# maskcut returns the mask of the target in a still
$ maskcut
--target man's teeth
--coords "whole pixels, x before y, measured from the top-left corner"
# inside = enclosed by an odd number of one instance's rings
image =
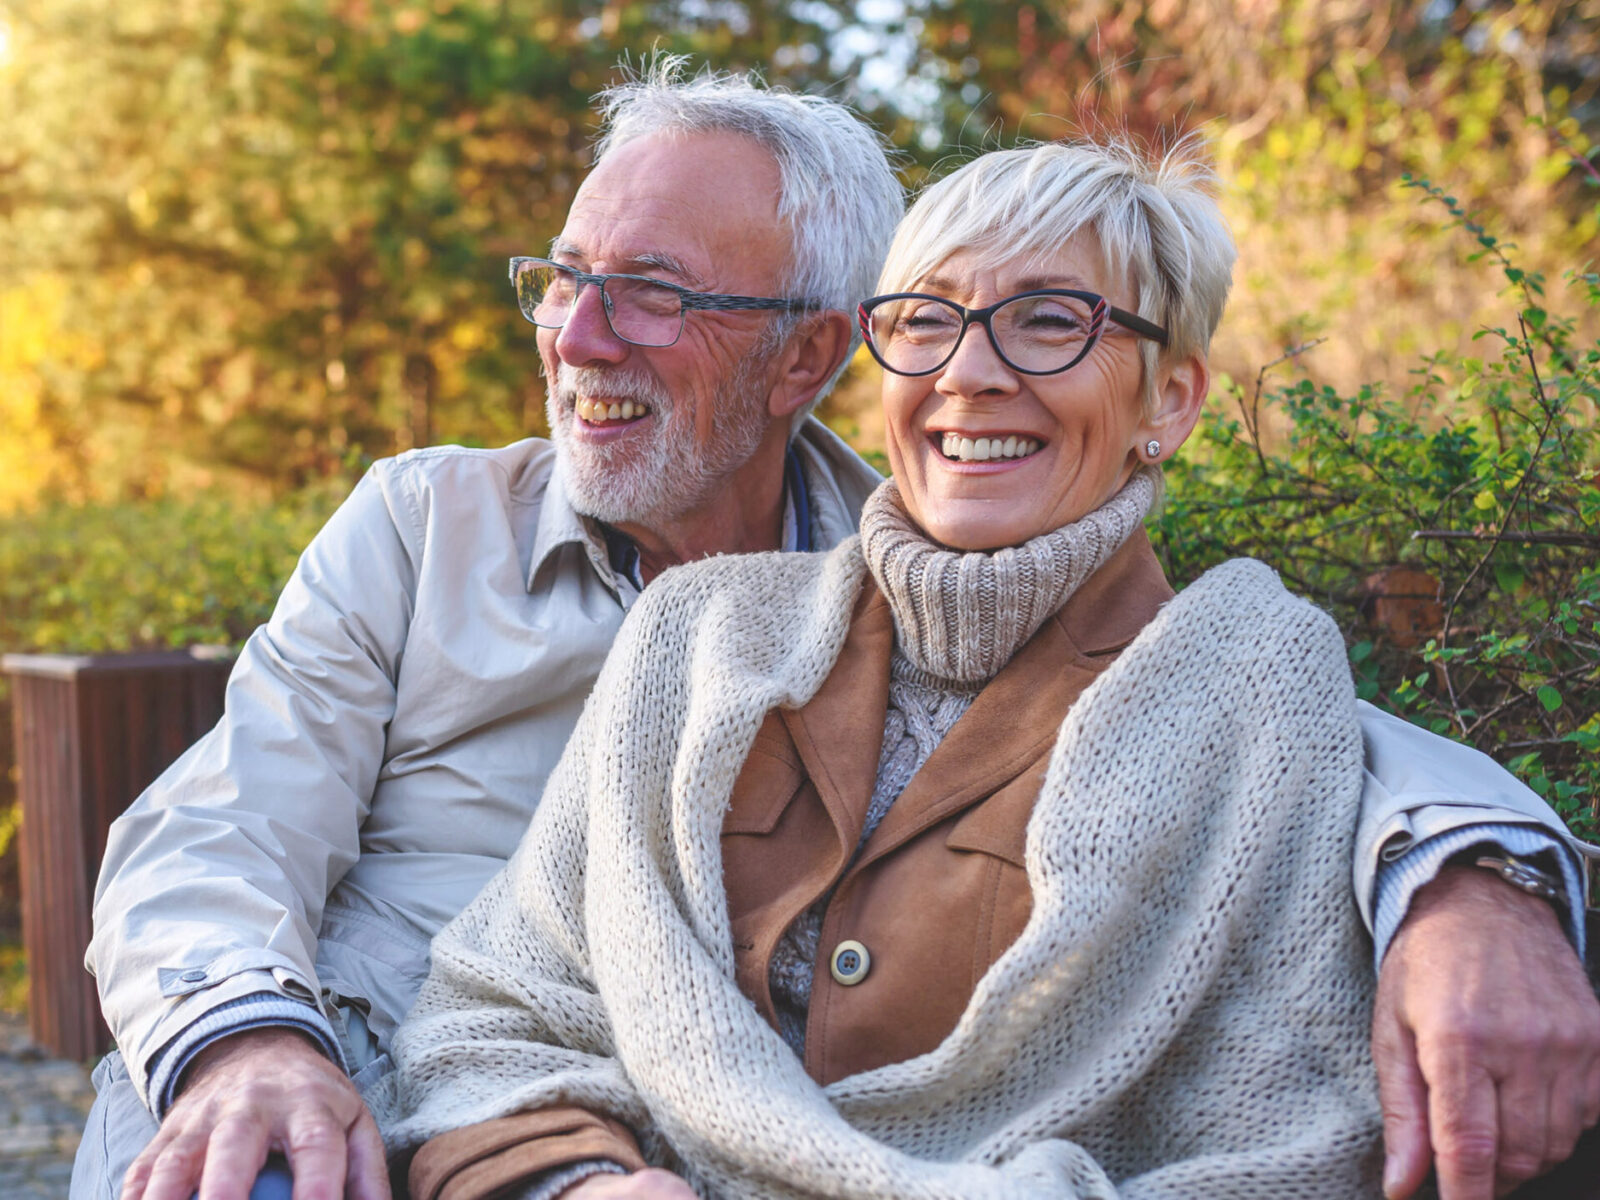
[[[1035,439],[1011,435],[1001,438],[971,438],[952,433],[944,433],[941,452],[948,458],[963,462],[1025,457],[1037,451],[1041,444]]]
[[[610,403],[580,399],[575,404],[577,415],[586,422],[596,423],[608,421],[630,420],[648,415],[650,409],[645,403],[628,400]]]

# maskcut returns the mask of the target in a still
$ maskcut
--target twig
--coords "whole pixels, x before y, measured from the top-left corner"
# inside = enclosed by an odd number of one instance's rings
[[[1241,402],[1241,414],[1245,420],[1258,461],[1262,476],[1266,477],[1269,473],[1262,449],[1259,431],[1259,404],[1266,374],[1272,368],[1295,358],[1327,341],[1327,337],[1320,337],[1288,349],[1280,356],[1263,365],[1258,372],[1252,397],[1247,411]]]
[[[1512,684],[1516,692],[1507,699],[1497,704],[1474,721],[1470,727],[1463,726],[1463,732],[1469,739],[1489,722],[1507,710],[1534,700],[1537,694]],[[1549,684],[1562,683],[1570,679],[1586,675],[1593,670],[1592,664],[1581,664],[1551,676],[1545,681]],[[1458,724],[1461,719],[1457,716]]]
[[[1559,409],[1546,404],[1544,400],[1544,386],[1532,348],[1525,319],[1519,311],[1518,322],[1522,335],[1523,348],[1533,374],[1535,395],[1545,415],[1545,421],[1528,462],[1506,507],[1506,515],[1494,535],[1486,539],[1490,544],[1452,595],[1446,607],[1439,639],[1441,649],[1448,647],[1453,615],[1464,593],[1493,555],[1506,533],[1543,453],[1546,438],[1559,413]],[[1460,705],[1448,663],[1441,662],[1442,674],[1458,724],[1464,734],[1468,734],[1466,723],[1459,715]]]
[[[1471,531],[1426,529],[1414,531],[1410,536],[1412,540],[1443,540],[1488,541],[1502,540],[1524,544],[1540,544],[1600,548],[1600,536],[1570,532],[1508,531],[1502,534],[1490,534]]]

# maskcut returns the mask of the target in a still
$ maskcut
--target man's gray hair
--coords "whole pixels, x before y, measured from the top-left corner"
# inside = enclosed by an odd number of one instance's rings
[[[1153,405],[1156,369],[1163,352],[1169,361],[1207,350],[1226,303],[1237,251],[1213,196],[1215,178],[1197,138],[1186,138],[1161,154],[1150,154],[1123,137],[1103,141],[1042,144],[981,155],[923,192],[900,224],[877,289],[882,293],[909,290],[958,250],[972,252],[981,268],[1049,260],[1073,234],[1086,230],[1096,238],[1112,276],[1128,283],[1132,310],[1167,329],[1171,341],[1164,352],[1152,341],[1141,340],[1146,406]]]
[[[785,276],[778,281],[782,295],[808,299],[853,315],[856,304],[869,295],[882,265],[884,253],[904,206],[904,194],[888,161],[886,143],[854,113],[833,99],[767,87],[750,75],[703,72],[686,79],[687,57],[657,53],[632,77],[600,94],[597,101],[603,124],[594,155],[597,164],[610,150],[642,137],[658,134],[739,133],[771,152],[781,175],[778,212],[792,230],[793,253]],[[805,319],[805,314],[786,314],[775,319],[756,352],[772,353]],[[795,428],[834,383],[831,378],[794,421]]]

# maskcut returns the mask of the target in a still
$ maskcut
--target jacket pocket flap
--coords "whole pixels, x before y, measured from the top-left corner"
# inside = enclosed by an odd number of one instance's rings
[[[728,811],[723,822],[722,834],[744,834],[767,835],[774,830],[783,812],[807,778],[798,757],[786,735],[772,735],[764,724],[733,787]]]
[[[1000,858],[1020,868],[1025,868],[1025,851],[1027,828],[1043,779],[1047,759],[1028,770],[984,801],[971,808],[956,821],[946,839],[948,849],[983,852]]]

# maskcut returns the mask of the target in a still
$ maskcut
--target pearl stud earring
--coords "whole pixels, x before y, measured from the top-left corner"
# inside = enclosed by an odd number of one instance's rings
[[[1153,460],[1159,457],[1161,449],[1160,441],[1152,439],[1145,444],[1145,450],[1148,457]]]

